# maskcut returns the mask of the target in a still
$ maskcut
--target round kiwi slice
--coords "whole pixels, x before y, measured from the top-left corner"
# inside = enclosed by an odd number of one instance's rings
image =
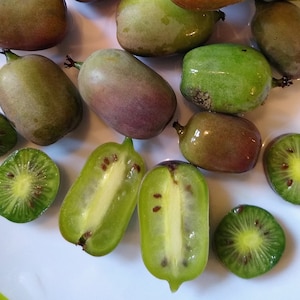
[[[263,158],[263,162],[265,174],[268,181],[273,190],[285,200],[294,204],[300,204],[300,133],[288,133],[279,136],[272,140],[267,146],[264,152]]]
[[[285,235],[283,229],[271,214],[263,208],[251,205],[239,205],[231,210],[221,221],[214,233],[213,240],[213,248],[221,262],[233,273],[242,278],[254,278],[267,272],[275,266],[283,254],[285,247]]]
[[[47,154],[40,150],[32,148],[22,148],[11,153],[2,164],[0,167],[0,215],[13,222],[19,223],[23,223],[31,221],[35,219],[43,213],[53,202],[57,194],[60,183],[60,175],[58,167],[54,162]]]
[[[17,132],[10,122],[4,115],[0,113],[0,156],[3,156],[15,146],[17,142]]]

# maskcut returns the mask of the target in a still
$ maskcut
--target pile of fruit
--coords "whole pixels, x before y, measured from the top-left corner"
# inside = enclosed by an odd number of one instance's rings
[[[0,116],[0,150],[3,160],[0,170],[0,215],[13,222],[24,223],[36,219],[49,208],[56,198],[63,177],[54,161],[43,151],[43,147],[57,143],[70,133],[76,131],[82,119],[85,104],[109,127],[124,137],[123,143],[108,142],[98,146],[86,159],[86,163],[66,194],[60,209],[59,226],[63,238],[81,247],[87,253],[94,256],[103,256],[114,250],[122,239],[136,206],[139,218],[142,257],[146,267],[156,277],[168,281],[172,291],[176,291],[183,282],[197,278],[206,267],[210,243],[222,263],[235,274],[244,278],[252,278],[266,273],[280,260],[285,248],[285,234],[281,226],[269,212],[258,206],[243,204],[233,208],[222,220],[210,240],[209,223],[209,189],[206,179],[206,172],[238,174],[251,171],[256,165],[263,146],[260,130],[244,115],[265,103],[271,90],[277,88],[293,88],[293,81],[300,77],[300,8],[290,1],[281,1],[254,0],[256,10],[250,26],[257,47],[231,43],[207,44],[217,23],[227,21],[222,8],[242,0],[139,0],[119,0],[116,11],[116,37],[121,49],[99,49],[92,53],[82,62],[66,54],[65,67],[78,69],[77,84],[73,82],[60,66],[47,57],[34,52],[57,46],[68,34],[68,9],[64,0],[46,0],[38,15],[32,14],[37,0],[8,4],[0,0],[0,11],[5,17],[0,29],[0,51],[6,58],[6,64],[0,68],[0,106],[3,112]],[[294,204],[300,204],[300,133],[291,132],[277,137],[265,147],[263,155],[264,172],[271,188],[284,199]],[[149,169],[142,155],[135,150],[133,140],[149,140],[160,135],[167,126],[172,126],[178,135],[179,148],[185,160],[165,160]],[[195,113],[184,126],[174,119],[178,109],[177,96],[172,86],[152,68],[143,62],[144,57],[162,58],[182,56],[182,71],[179,89],[186,104],[192,106]],[[38,147],[18,148],[17,140],[20,136]],[[17,55],[16,51],[33,52],[25,55]],[[21,20],[19,11],[23,12]]]

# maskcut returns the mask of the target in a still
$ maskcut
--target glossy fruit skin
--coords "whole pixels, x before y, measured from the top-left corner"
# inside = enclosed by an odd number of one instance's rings
[[[251,170],[256,164],[262,145],[260,133],[255,125],[250,121],[244,118],[236,116],[219,113],[208,112],[203,112],[195,113],[184,127],[175,122],[174,125],[179,137],[179,147],[184,157],[193,164],[203,169],[220,172],[235,173],[241,173]]]
[[[145,265],[151,274],[160,279],[167,280],[172,291],[175,292],[183,282],[194,279],[202,273],[207,263],[209,247],[209,193],[207,184],[205,178],[196,167],[186,162],[170,160],[161,163],[148,171],[145,176],[140,187],[138,205],[138,212],[140,228],[141,246],[143,261]]]
[[[170,85],[158,74],[129,53],[123,50],[117,49],[102,49],[91,54],[84,62],[81,66],[78,78],[78,82],[79,90],[84,100],[95,113],[109,126],[118,132],[126,136],[137,139],[148,139],[157,135],[165,128],[172,118],[175,112],[177,105],[176,95]]]
[[[214,30],[214,25],[220,18],[224,18],[224,13],[217,11],[213,11],[202,13],[185,10],[176,5],[171,0],[151,0],[153,1],[143,0],[136,1],[130,0],[121,0],[117,8],[117,14],[116,18],[117,26],[117,38],[120,45],[126,50],[134,54],[141,56],[162,56],[187,51],[206,42]]]
[[[244,0],[172,0],[173,2],[181,7],[186,9],[197,10],[205,11],[210,10],[214,10],[222,8],[226,6],[235,4],[236,3],[242,2]]]
[[[82,100],[78,91],[74,84],[57,64],[46,57],[41,55],[31,54],[23,56],[18,56],[10,52],[5,52],[8,62],[0,70],[0,105],[5,115],[14,125],[17,131],[26,139],[36,144],[46,146],[54,143],[77,127],[82,118]]]
[[[90,155],[87,160],[78,177],[72,185],[65,197],[60,210],[59,219],[59,226],[62,236],[69,242],[82,246],[83,250],[87,253],[94,256],[102,256],[108,254],[118,245],[126,230],[137,203],[137,196],[139,187],[145,172],[145,164],[142,157],[134,150],[132,140],[126,137],[123,143],[108,142],[97,147]]]
[[[259,48],[269,60],[272,65],[283,75],[294,79],[300,77],[300,39],[299,35],[300,29],[300,8],[296,5],[287,1],[276,1],[268,3],[261,1],[260,2],[256,1],[256,11],[251,22],[251,28],[256,42]]]
[[[287,133],[278,136],[270,141],[265,148],[263,156],[263,164],[266,177],[270,186],[280,197],[289,202],[295,204],[300,205],[300,164],[300,133]]]
[[[186,99],[205,110],[234,114],[246,112],[254,109],[262,104],[266,99],[272,87],[272,73],[270,65],[264,56],[257,50],[248,46],[228,43],[206,45],[196,48],[188,52],[184,57],[182,75],[180,86],[181,92]]]
[[[11,0],[10,1],[2,0],[0,2],[0,17],[1,21],[0,34],[0,48],[5,48],[19,50],[39,50],[49,48],[56,45],[64,39],[68,29],[68,24],[67,7],[64,0],[29,0],[25,1]]]

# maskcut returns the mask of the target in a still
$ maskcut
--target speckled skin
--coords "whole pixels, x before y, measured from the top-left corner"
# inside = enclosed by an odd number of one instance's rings
[[[181,7],[186,8],[184,9],[201,10],[213,10],[222,8],[226,6],[234,4],[240,2],[244,1],[242,0],[171,0],[175,3]]]
[[[272,75],[271,68],[267,60],[259,51],[247,46],[235,44],[213,44],[196,48],[188,52],[185,56],[183,62],[182,80],[180,86],[181,91],[185,98],[199,106],[202,109],[213,111],[229,113],[242,113],[252,110],[263,103],[267,97],[272,86]]]
[[[292,3],[285,1],[281,1],[269,3],[261,2],[256,1],[256,12],[252,20],[251,25],[252,31],[258,45],[261,50],[279,72],[283,75],[293,78],[300,78],[300,8]]]
[[[142,139],[147,139],[158,135],[166,126],[172,118],[177,106],[176,96],[170,85],[157,73],[126,51],[118,49],[102,49],[93,53],[85,60],[80,69],[78,77],[78,83],[80,92],[84,100],[95,113],[109,126],[120,133],[131,138]]]
[[[0,17],[1,21],[0,32],[0,48],[5,48],[19,50],[39,50],[49,48],[59,43],[65,36],[68,28],[67,11],[65,0],[28,0],[24,1],[14,0],[0,0]]]
[[[170,0],[122,0],[119,4],[117,11],[117,37],[120,44],[123,48],[132,53],[142,56],[162,56],[186,51],[202,44],[209,38],[213,31],[216,22],[223,17],[223,13],[212,11],[203,13],[190,11],[183,9],[176,5]]]

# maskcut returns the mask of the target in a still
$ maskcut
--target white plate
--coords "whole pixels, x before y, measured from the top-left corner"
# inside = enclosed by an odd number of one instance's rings
[[[117,248],[110,254],[104,257],[92,257],[61,237],[58,227],[58,213],[63,197],[81,169],[89,153],[97,146],[108,141],[122,141],[123,137],[105,126],[93,113],[86,109],[82,123],[77,130],[53,145],[43,148],[59,165],[62,175],[62,184],[59,196],[51,208],[37,220],[26,224],[14,224],[0,217],[0,291],[12,300],[103,299],[115,300],[138,299],[186,300],[211,299],[296,299],[299,293],[300,247],[299,223],[300,217],[300,207],[285,202],[274,193],[268,185],[264,176],[260,157],[257,166],[250,172],[238,175],[209,174],[207,178],[210,189],[210,224],[212,233],[220,220],[233,206],[243,203],[258,205],[270,211],[278,220],[285,230],[287,239],[286,250],[278,265],[269,273],[255,279],[247,280],[236,277],[225,269],[211,251],[207,266],[203,274],[194,280],[183,284],[175,294],[171,294],[167,282],[155,278],[145,268],[140,255],[138,222],[135,214],[123,239]],[[63,66],[66,54],[70,54],[75,60],[83,60],[94,51],[100,48],[119,47],[115,34],[115,7],[118,1],[100,1],[93,4],[78,3],[74,0],[67,0],[72,23],[69,34],[60,46],[40,52]],[[287,132],[300,132],[300,84],[296,81],[293,86],[286,89],[277,88],[272,91],[266,104],[245,116],[255,123],[261,132],[264,144],[277,135]],[[223,9],[227,16],[226,21],[219,23],[210,42],[220,42],[229,41],[248,44],[252,44],[249,23],[254,8],[252,0]],[[136,149],[143,155],[149,168],[166,159],[183,159],[178,149],[177,137],[174,129],[169,125],[160,136],[147,141],[134,141]],[[184,124],[193,113],[182,97],[179,90],[181,59],[177,57],[160,59],[144,59],[171,83],[178,97],[179,108],[175,118]],[[77,69],[65,70],[76,83]],[[21,139],[16,147],[35,146]],[[0,66],[5,63],[4,56],[0,56]]]

